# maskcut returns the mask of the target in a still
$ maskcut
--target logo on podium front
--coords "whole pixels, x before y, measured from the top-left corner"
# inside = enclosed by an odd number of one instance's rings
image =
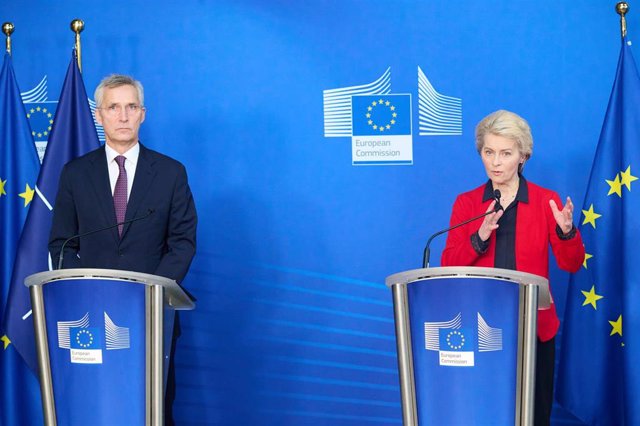
[[[71,363],[92,364],[102,364],[102,350],[100,329],[96,327],[88,327],[86,328],[74,327],[70,329],[70,335],[71,339],[70,344],[70,355]]]
[[[110,350],[115,350],[130,349],[130,337],[129,328],[117,326],[105,311],[104,314],[104,328],[90,326],[89,313],[87,312],[81,319],[73,321],[57,321],[58,341],[59,348],[70,350],[70,362],[82,364],[103,364],[103,349]]]
[[[478,311],[477,316],[477,333],[472,329],[462,327],[462,313],[458,313],[452,320],[441,322],[424,322],[425,342],[425,349],[429,351],[437,351],[439,355],[439,365],[451,367],[475,367],[475,352],[502,351],[502,329],[489,326]]]

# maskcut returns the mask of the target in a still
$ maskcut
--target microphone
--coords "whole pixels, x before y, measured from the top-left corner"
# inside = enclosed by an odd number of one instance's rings
[[[433,239],[438,236],[445,233],[491,214],[496,213],[502,209],[500,202],[501,195],[500,191],[496,189],[493,194],[496,203],[493,209],[482,214],[455,225],[447,228],[443,230],[437,232],[430,237],[427,242],[423,255],[423,268],[429,268],[430,248],[430,244]]]
[[[496,202],[495,206],[494,207],[494,211],[497,212],[500,210],[504,210],[503,209],[500,203],[501,195],[501,193],[499,189],[495,189],[493,195]]]
[[[111,229],[119,226],[124,225],[145,219],[155,212],[155,209],[149,208],[146,214],[142,216],[137,217],[124,221],[105,227],[93,230],[83,233],[74,235],[68,238],[63,242],[59,256],[58,267],[57,269],[62,269],[63,262],[64,256],[64,249],[68,242],[74,239],[80,238],[96,233]]]

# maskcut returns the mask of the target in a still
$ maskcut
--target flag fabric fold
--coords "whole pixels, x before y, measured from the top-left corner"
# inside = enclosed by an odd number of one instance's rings
[[[6,52],[0,74],[0,275],[1,279],[0,310],[0,320],[3,316],[7,301],[12,270],[20,234],[33,198],[36,181],[40,164],[10,56]],[[4,329],[0,327],[0,424],[42,425],[39,388],[36,376],[27,366],[16,351]]]
[[[562,354],[558,372],[557,399],[562,405],[585,423],[591,425],[640,425],[640,362],[640,310],[637,305],[640,300],[640,221],[638,217],[640,210],[640,125],[640,78],[628,40],[624,38],[619,58],[616,75],[593,164],[580,220],[580,229],[586,252],[584,263],[580,271],[571,277],[568,292],[562,343]]]
[[[33,371],[37,371],[37,364],[30,299],[28,289],[23,284],[25,277],[38,272],[49,270],[48,240],[52,216],[53,205],[56,197],[59,176],[63,166],[72,159],[95,149],[100,145],[81,74],[78,68],[74,51],[64,81],[47,147],[36,185],[35,194],[19,243],[10,286],[8,303],[4,318],[4,323],[7,334],[22,357]]]

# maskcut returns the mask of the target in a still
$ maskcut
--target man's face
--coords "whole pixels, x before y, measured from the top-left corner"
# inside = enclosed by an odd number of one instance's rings
[[[105,135],[106,143],[118,152],[123,153],[133,146],[138,142],[139,127],[145,118],[145,109],[141,107],[136,88],[130,84],[117,87],[104,89],[102,103],[96,111],[96,118],[99,124],[103,126]]]

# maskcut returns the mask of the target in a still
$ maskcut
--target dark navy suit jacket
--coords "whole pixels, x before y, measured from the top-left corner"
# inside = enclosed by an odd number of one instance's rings
[[[186,274],[195,252],[197,217],[193,198],[184,166],[177,161],[140,145],[140,152],[132,188],[127,207],[125,220],[149,216],[124,226],[122,236],[118,235],[117,227],[70,241],[65,248],[63,268],[100,268],[126,270],[155,274],[181,282]],[[49,249],[53,263],[56,267],[62,243],[69,237],[116,224],[116,217],[110,185],[105,150],[104,146],[66,164],[61,174],[54,211],[49,243]]]

